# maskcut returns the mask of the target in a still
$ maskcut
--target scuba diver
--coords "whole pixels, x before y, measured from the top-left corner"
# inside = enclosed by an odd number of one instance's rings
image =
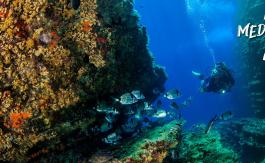
[[[235,81],[230,71],[223,62],[222,62],[215,64],[214,68],[211,71],[211,75],[205,79],[203,74],[193,71],[192,70],[192,74],[197,77],[201,80],[201,91],[204,92],[208,92],[221,93],[223,94],[230,91],[232,87],[235,83]]]

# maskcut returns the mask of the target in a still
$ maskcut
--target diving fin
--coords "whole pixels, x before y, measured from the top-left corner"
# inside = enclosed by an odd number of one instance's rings
[[[200,73],[193,71],[192,70],[192,74],[199,79],[202,80],[204,79],[204,75],[203,75]]]

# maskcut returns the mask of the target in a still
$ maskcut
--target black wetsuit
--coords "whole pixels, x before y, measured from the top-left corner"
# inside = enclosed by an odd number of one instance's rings
[[[202,86],[202,90],[205,92],[209,92],[222,93],[222,91],[223,91],[227,92],[231,90],[231,88],[235,83],[235,81],[233,77],[230,72],[223,63],[218,63],[217,65],[216,63],[215,70],[216,72],[214,73],[209,77],[204,80]]]

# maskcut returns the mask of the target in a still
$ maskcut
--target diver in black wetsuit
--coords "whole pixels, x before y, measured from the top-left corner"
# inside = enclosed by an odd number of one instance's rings
[[[235,81],[230,71],[223,62],[219,62],[221,63],[217,63],[211,71],[211,75],[205,79],[203,75],[199,73],[192,71],[193,75],[197,76],[202,82],[201,83],[201,91],[204,92],[205,92],[224,93],[229,92],[234,84],[235,84]]]

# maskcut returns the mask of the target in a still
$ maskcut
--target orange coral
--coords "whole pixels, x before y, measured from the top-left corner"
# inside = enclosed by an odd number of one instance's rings
[[[0,8],[1,6],[0,11],[0,20],[2,20],[2,21],[9,17],[10,16],[12,12],[10,11],[6,8],[6,4],[0,3]]]
[[[57,37],[57,33],[53,31],[49,33],[52,35],[50,36]]]
[[[53,31],[50,33],[53,39],[53,40],[58,41],[60,40],[60,36],[55,32]]]
[[[91,30],[92,29],[91,26],[91,22],[87,20],[84,20],[82,23],[84,33],[85,32],[87,32]]]
[[[50,42],[50,46],[48,47],[52,48],[55,48],[57,45],[57,41],[53,40]]]
[[[50,43],[50,48],[55,48],[56,47],[59,40],[60,40],[60,36],[58,36],[58,34],[56,32],[52,31],[53,32],[50,32],[51,37],[52,35],[52,41]]]
[[[24,121],[25,120],[31,117],[33,115],[30,113],[23,112],[19,113],[11,113],[9,117],[10,119],[10,124],[12,128],[20,128],[21,124],[22,125]]]
[[[5,17],[5,13],[4,12],[0,12],[0,18],[4,18]]]

